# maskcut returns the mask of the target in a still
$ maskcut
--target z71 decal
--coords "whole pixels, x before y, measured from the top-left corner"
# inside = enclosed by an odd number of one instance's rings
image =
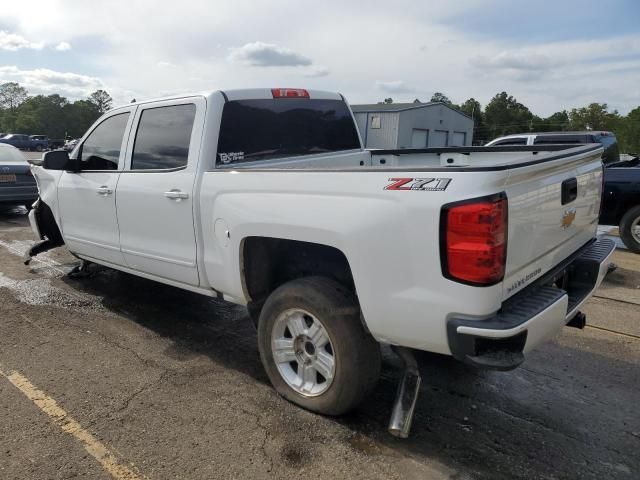
[[[390,184],[383,188],[386,190],[398,190],[407,191],[411,190],[424,191],[445,191],[451,180],[451,178],[389,178]]]

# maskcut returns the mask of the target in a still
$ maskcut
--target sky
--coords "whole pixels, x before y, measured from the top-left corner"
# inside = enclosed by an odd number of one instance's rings
[[[195,91],[256,87],[295,87],[339,91],[352,103],[374,103],[390,96],[395,101],[429,100],[434,91],[444,92],[456,104],[474,96],[483,106],[498,92],[506,91],[541,117],[594,102],[606,103],[623,114],[640,105],[640,0],[426,0],[362,1],[218,0],[111,0],[105,3],[82,0],[21,0],[20,8],[4,9],[0,18],[0,83],[15,81],[26,87],[32,95],[58,93],[73,99],[83,98],[98,88],[106,89],[117,103]]]

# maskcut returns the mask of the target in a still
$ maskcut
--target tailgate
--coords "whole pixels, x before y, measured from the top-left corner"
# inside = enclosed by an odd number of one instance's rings
[[[510,171],[505,187],[509,204],[507,257],[503,289],[503,299],[508,298],[538,278],[565,259],[596,236],[603,176],[601,160],[602,148],[579,152],[575,155],[550,162],[533,163]]]

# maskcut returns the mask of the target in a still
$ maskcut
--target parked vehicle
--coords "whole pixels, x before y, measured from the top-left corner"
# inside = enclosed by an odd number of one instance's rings
[[[49,150],[49,138],[44,135],[30,135],[31,143],[30,149],[38,151]]]
[[[608,165],[604,172],[604,192],[600,220],[599,224],[618,226],[621,238],[628,249],[636,253],[640,253],[640,159],[636,157],[629,160],[619,162]]]
[[[36,182],[31,172],[30,167],[22,153],[14,146],[0,143],[0,204],[23,205],[29,210],[38,197],[38,192]]]
[[[601,143],[604,148],[603,159],[604,169],[604,189],[602,207],[599,224],[618,226],[621,238],[629,250],[640,254],[640,171],[637,156],[625,161],[621,160],[615,135],[610,132],[598,131],[596,132],[566,132],[531,134],[518,134],[498,138],[487,144],[488,146],[511,145],[530,145],[592,143]]]
[[[25,150],[32,150],[32,141],[29,135],[19,134],[8,134],[1,138],[0,139],[0,143],[8,144],[20,149]]]
[[[565,132],[545,132],[537,133],[515,134],[497,138],[486,144],[486,146],[540,145],[559,144],[577,144],[600,143],[604,149],[602,160],[605,165],[611,163],[620,161],[620,155],[616,137],[612,132],[604,131],[569,131]]]
[[[79,258],[194,292],[245,305],[257,326],[260,357],[274,388],[288,400],[320,414],[341,415],[365,399],[380,375],[380,343],[391,344],[406,364],[389,429],[397,436],[407,436],[420,380],[411,349],[442,353],[481,368],[513,369],[522,363],[526,354],[565,325],[584,327],[580,308],[604,279],[614,247],[613,241],[595,238],[602,182],[601,145],[514,147],[467,147],[364,151],[353,116],[343,96],[334,93],[281,88],[221,91],[131,104],[110,110],[93,125],[72,152],[45,152],[41,166],[32,166],[42,196],[29,220],[39,240],[24,259],[62,243]]]
[[[49,148],[52,149],[59,149],[64,148],[65,143],[65,139],[49,139]]]
[[[71,139],[65,141],[62,148],[67,151],[69,152],[73,150],[77,144],[78,143],[78,139]]]

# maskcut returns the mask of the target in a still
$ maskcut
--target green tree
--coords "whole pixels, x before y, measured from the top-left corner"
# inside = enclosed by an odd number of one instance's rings
[[[28,97],[28,91],[17,83],[13,82],[8,82],[0,85],[0,108],[15,111]]]
[[[487,131],[491,139],[500,136],[531,131],[534,117],[528,108],[519,102],[512,96],[503,91],[495,95],[487,105],[485,109],[484,116]]]
[[[618,124],[619,115],[617,111],[611,112],[608,111],[608,105],[605,103],[592,103],[586,107],[571,110],[569,117],[570,128],[574,130],[605,130],[610,129]]]
[[[475,98],[470,98],[459,106],[459,110],[469,116],[474,120],[474,135],[473,140],[475,144],[483,144],[490,140],[484,121],[484,115],[481,104]]]
[[[79,100],[65,106],[65,117],[67,120],[65,123],[65,133],[69,136],[75,138],[82,136],[86,131],[101,115],[96,104],[88,100]]]
[[[452,105],[452,103],[450,99],[444,94],[440,92],[435,92],[432,96],[430,100],[432,102],[441,102],[447,105]]]
[[[102,114],[111,109],[113,101],[111,97],[105,90],[99,89],[91,94],[89,97],[89,101],[95,105],[99,113]]]

